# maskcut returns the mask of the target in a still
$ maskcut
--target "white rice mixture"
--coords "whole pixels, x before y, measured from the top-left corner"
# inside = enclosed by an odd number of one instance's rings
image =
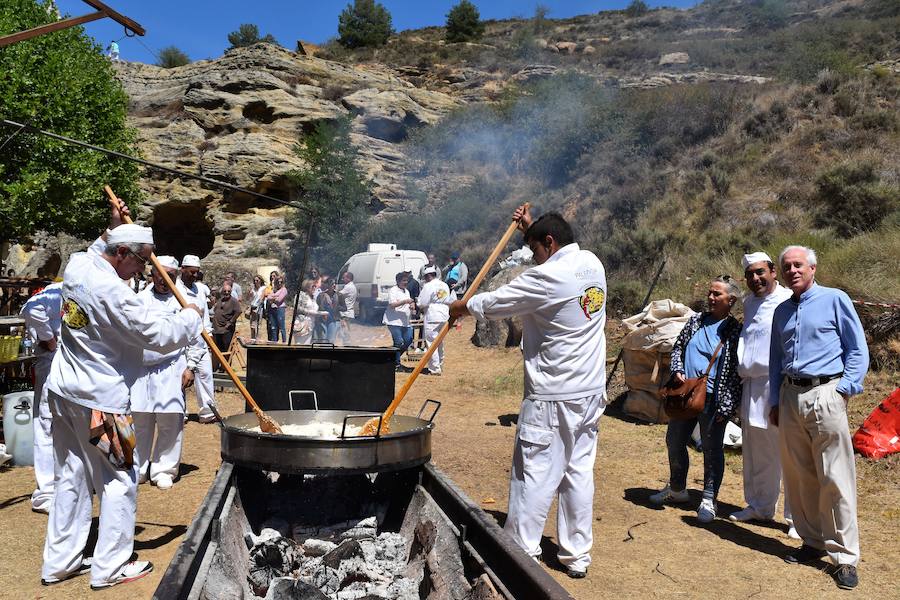
[[[340,439],[342,424],[326,423],[310,423],[308,424],[292,424],[280,425],[284,435],[315,438]],[[346,427],[345,437],[351,437],[359,435],[362,429],[362,424],[357,425],[348,423]],[[256,432],[261,432],[261,427],[258,425],[249,429],[249,431]]]

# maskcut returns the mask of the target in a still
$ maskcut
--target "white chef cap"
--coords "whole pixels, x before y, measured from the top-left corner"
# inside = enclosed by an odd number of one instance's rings
[[[429,274],[436,275],[437,272],[434,266],[428,266],[423,269],[422,274],[423,276]]]
[[[771,259],[767,253],[763,252],[755,252],[750,254],[744,254],[742,262],[743,268],[746,269],[752,264],[764,261],[768,263],[773,263],[772,259]]]
[[[178,261],[172,256],[165,255],[163,256],[158,256],[157,259],[161,266],[167,269],[178,269],[179,265]]]
[[[107,235],[107,244],[112,245],[121,244],[136,243],[152,245],[154,244],[152,229],[151,228],[133,224],[122,224],[109,231]]]
[[[195,255],[188,254],[183,257],[182,262],[183,267],[199,267],[201,266],[199,257]]]

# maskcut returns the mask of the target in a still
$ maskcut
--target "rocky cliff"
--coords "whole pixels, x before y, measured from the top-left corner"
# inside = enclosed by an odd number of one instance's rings
[[[396,76],[390,69],[370,65],[352,66],[297,54],[275,45],[261,44],[229,51],[217,60],[201,61],[170,70],[139,63],[117,63],[117,73],[130,99],[129,122],[137,129],[141,153],[146,160],[219,180],[285,200],[293,199],[284,173],[303,166],[292,147],[319,122],[350,115],[353,126],[352,140],[361,153],[360,167],[373,182],[372,214],[402,210],[406,199],[403,180],[407,159],[400,144],[413,128],[430,124],[463,102],[447,94],[422,89]],[[245,194],[219,189],[191,179],[163,175],[150,170],[141,182],[146,198],[143,217],[155,226],[160,253],[194,253],[224,262],[250,257],[274,246],[274,256],[297,234],[289,221],[292,209]]]

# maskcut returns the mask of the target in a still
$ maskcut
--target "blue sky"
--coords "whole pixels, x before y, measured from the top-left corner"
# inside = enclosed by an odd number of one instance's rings
[[[271,33],[282,44],[292,49],[297,39],[321,43],[337,35],[338,14],[349,4],[347,0],[294,1],[282,0],[103,0],[106,4],[141,24],[148,31],[143,38],[125,38],[122,27],[108,18],[85,25],[85,30],[105,48],[111,40],[118,40],[122,59],[151,63],[157,62],[153,54],[166,46],[175,45],[195,60],[218,57],[228,47],[227,34],[243,23],[254,23],[259,27],[261,35]],[[548,7],[550,18],[560,18],[606,10],[624,8],[631,0],[474,0],[484,20],[532,16],[537,3]],[[394,27],[397,31],[444,24],[446,12],[459,0],[381,0],[392,15]],[[60,11],[75,16],[93,12],[92,8],[79,0],[56,0]],[[695,4],[695,0],[646,0],[648,5],[687,7]]]

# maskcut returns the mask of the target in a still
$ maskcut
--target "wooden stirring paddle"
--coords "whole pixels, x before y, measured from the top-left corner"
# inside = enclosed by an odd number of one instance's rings
[[[259,407],[228,362],[224,357],[212,338],[205,330],[201,330],[201,335],[211,351],[222,365],[238,390],[253,409],[258,419],[262,431],[268,433],[282,434],[283,432],[279,425]],[[149,259],[157,271],[162,277],[183,309],[188,304],[164,268],[160,265],[154,252]],[[116,210],[120,210],[121,202],[107,184],[104,189],[108,196],[110,202]],[[129,216],[122,214],[123,220],[127,223],[133,223]]]
[[[429,347],[381,417],[381,427],[379,432],[379,418],[372,418],[363,425],[359,436],[371,436],[377,433],[385,434],[390,432],[390,421],[398,405],[403,399],[426,364],[449,331],[452,322],[448,320],[442,327],[434,341]],[[519,221],[513,220],[491,253],[465,293],[462,300],[467,302],[474,294],[505,247],[517,229]],[[525,210],[530,206],[526,202]]]

